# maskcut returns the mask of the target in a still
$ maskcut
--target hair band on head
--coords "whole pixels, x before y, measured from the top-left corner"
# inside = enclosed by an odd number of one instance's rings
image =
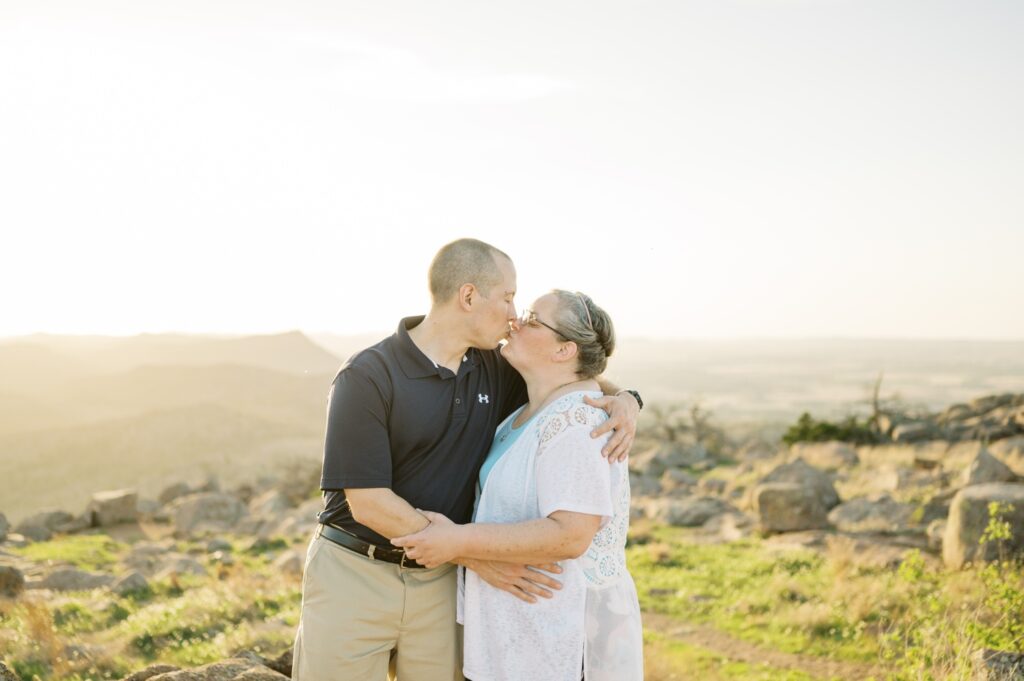
[[[593,331],[595,330],[593,324],[591,313],[589,312],[589,308],[583,296],[583,294],[577,291],[576,294],[581,302],[587,315],[589,328]]]

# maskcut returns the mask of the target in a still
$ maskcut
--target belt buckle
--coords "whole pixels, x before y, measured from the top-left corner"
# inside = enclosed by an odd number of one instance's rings
[[[405,562],[407,558],[407,555],[403,549],[399,565],[403,570],[406,566],[405,567]]]
[[[371,560],[375,560],[375,555],[374,555],[377,547],[374,544],[370,543],[367,555]]]

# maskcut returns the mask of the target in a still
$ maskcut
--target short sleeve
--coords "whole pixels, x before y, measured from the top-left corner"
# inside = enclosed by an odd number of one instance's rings
[[[327,421],[321,488],[325,490],[338,490],[346,488],[390,487],[392,483],[392,465],[387,421],[387,404],[379,386],[374,383],[361,368],[350,365],[342,369],[335,379],[328,398]]]
[[[543,518],[556,511],[567,511],[602,516],[602,527],[614,514],[612,494],[611,467],[600,451],[608,438],[592,438],[590,434],[593,428],[591,424],[573,424],[548,441],[541,444],[536,459],[536,474],[539,512]]]

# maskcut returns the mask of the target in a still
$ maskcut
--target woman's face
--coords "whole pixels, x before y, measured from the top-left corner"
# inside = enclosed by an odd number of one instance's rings
[[[552,294],[546,294],[535,301],[531,307],[525,309],[519,319],[513,324],[507,343],[502,349],[502,353],[514,367],[520,370],[540,368],[551,362],[555,354],[565,341],[552,327],[557,328],[555,321],[555,313],[557,309],[557,298]]]

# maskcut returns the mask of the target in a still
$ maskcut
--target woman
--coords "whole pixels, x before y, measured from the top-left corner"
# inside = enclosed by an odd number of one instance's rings
[[[432,523],[420,533],[392,540],[411,557],[429,567],[461,558],[491,559],[536,565],[562,560],[562,587],[552,598],[528,603],[487,584],[472,571],[463,571],[460,580],[460,621],[465,625],[464,674],[473,681],[580,681],[629,681],[642,679],[642,627],[635,588],[625,566],[624,548],[629,518],[629,489],[626,463],[609,463],[600,454],[607,437],[594,439],[589,434],[607,415],[582,401],[584,396],[601,394],[594,378],[603,372],[614,345],[614,331],[608,315],[583,294],[556,290],[544,296],[514,324],[502,353],[525,379],[530,400],[498,427],[492,448],[480,472],[480,492],[473,524],[457,525],[440,514],[427,513]]]

